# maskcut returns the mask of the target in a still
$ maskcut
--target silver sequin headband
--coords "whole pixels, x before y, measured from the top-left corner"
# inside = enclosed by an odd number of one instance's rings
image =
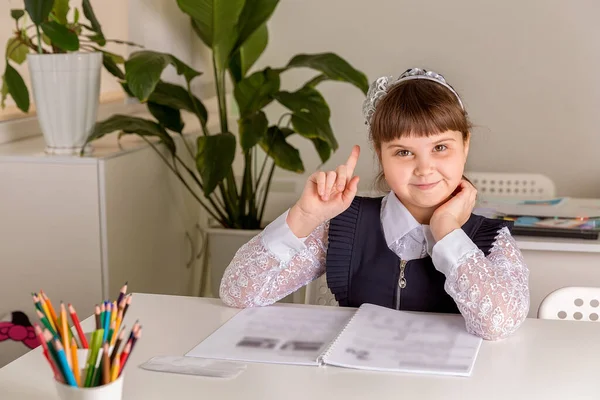
[[[423,79],[432,81],[442,85],[451,91],[456,97],[464,112],[464,106],[458,94],[446,81],[442,75],[434,72],[418,68],[413,68],[406,71],[395,80],[391,77],[385,76],[379,78],[372,83],[369,88],[366,99],[363,104],[363,113],[367,127],[370,129],[370,125],[378,102],[387,94],[392,87],[404,81],[419,79]]]

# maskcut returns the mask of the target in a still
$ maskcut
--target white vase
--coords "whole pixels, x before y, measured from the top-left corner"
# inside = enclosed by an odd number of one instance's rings
[[[79,154],[96,121],[99,98],[100,82],[100,70],[102,63],[102,53],[98,52],[91,53],[41,54],[28,54],[27,59],[32,83],[32,87],[39,123],[46,142],[46,152],[52,154]],[[86,151],[91,150],[86,145]]]

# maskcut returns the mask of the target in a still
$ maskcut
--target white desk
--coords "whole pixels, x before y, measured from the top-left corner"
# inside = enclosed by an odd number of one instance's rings
[[[260,400],[277,399],[296,400],[337,399],[395,399],[408,398],[421,400],[440,399],[480,400],[535,399],[597,399],[600,394],[598,371],[600,363],[600,323],[538,320],[527,320],[515,336],[501,342],[484,342],[471,377],[465,378],[370,372],[332,367],[307,367],[267,364],[249,364],[246,370],[235,379],[227,380],[151,372],[136,367],[155,355],[182,355],[235,314],[238,310],[225,307],[219,300],[183,297],[135,294],[125,322],[129,327],[138,317],[144,328],[144,335],[137,344],[126,369],[124,399],[163,400],[208,399]],[[56,399],[50,370],[38,348],[0,370],[0,399],[7,400]],[[92,320],[88,318],[84,323],[84,329],[91,326]],[[313,307],[289,304],[292,307]]]

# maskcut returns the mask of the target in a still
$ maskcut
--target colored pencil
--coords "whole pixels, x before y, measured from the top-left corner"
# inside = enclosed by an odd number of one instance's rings
[[[82,345],[82,348],[86,349],[90,348],[86,337],[82,329],[79,318],[78,317],[75,309],[70,303],[68,306],[70,316],[74,326],[79,336],[81,345]]]
[[[99,306],[97,304],[95,307],[95,313],[96,330],[101,329],[101,316],[100,318],[101,311]]]
[[[110,359],[110,364],[113,365],[121,344],[123,342],[125,335],[125,326],[124,326],[119,335],[113,348]]]
[[[117,357],[112,365],[111,378],[111,382],[116,380],[119,376],[120,370],[120,359],[118,358]]]
[[[78,387],[81,387],[81,382],[79,365],[78,358],[77,349],[77,345],[75,339],[76,338],[71,338],[71,346],[72,368],[72,372],[73,370],[75,380]]]
[[[108,352],[109,354],[109,347],[108,343],[104,343],[103,350],[103,356],[102,361],[103,365],[102,372],[102,383],[107,385],[110,381],[110,367]]]
[[[60,308],[61,330],[61,336],[62,336],[61,340],[65,353],[66,359],[70,367],[72,367],[71,349],[68,331],[69,331],[68,326],[68,322],[65,305],[61,302]]]
[[[125,283],[121,289],[117,300],[116,303],[119,304],[120,304],[122,300],[125,296],[127,291],[128,282],[125,282]]]
[[[132,300],[132,295],[128,293],[127,298],[125,305],[123,314],[123,318],[124,318],[128,309],[131,304]]]
[[[47,319],[50,323],[54,331],[57,331],[57,326],[55,318],[55,313],[54,315],[50,313],[47,302],[44,299],[42,295],[40,298],[40,302],[45,315]]]
[[[56,331],[53,327],[49,321],[44,315],[43,313],[38,310],[37,313],[38,317],[40,320],[40,321],[44,326],[44,327],[48,329],[53,336],[58,336]]]
[[[67,384],[73,386],[77,386],[73,373],[67,361],[66,356],[61,343],[58,339],[54,339],[54,345],[61,367],[65,380]]]

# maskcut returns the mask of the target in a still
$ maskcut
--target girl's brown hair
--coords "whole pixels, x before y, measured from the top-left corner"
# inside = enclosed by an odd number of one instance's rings
[[[379,156],[382,143],[388,142],[401,137],[412,136],[422,137],[439,134],[449,130],[461,132],[464,141],[467,141],[472,126],[465,111],[454,94],[449,89],[438,83],[423,79],[405,81],[393,86],[385,96],[378,102],[370,124],[369,136],[375,151]],[[381,190],[387,190],[381,168],[376,180],[376,187]]]

